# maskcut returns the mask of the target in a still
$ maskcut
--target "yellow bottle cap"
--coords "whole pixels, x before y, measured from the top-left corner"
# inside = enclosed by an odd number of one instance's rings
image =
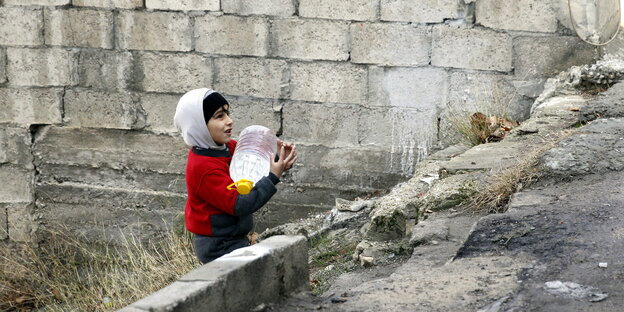
[[[227,186],[227,190],[232,190],[236,189],[237,190],[239,194],[244,195],[249,194],[252,189],[254,185],[252,181],[244,179],[235,182]]]
[[[247,180],[243,179],[238,181],[237,182],[237,192],[238,190],[239,194],[244,195],[249,194],[253,187],[254,182]]]

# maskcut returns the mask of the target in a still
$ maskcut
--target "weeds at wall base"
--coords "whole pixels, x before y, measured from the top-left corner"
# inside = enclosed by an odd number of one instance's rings
[[[118,245],[96,244],[65,230],[45,232],[47,238],[37,246],[29,244],[11,246],[7,244],[0,245],[0,311],[23,311],[43,308],[47,311],[113,311],[123,307],[169,284],[198,265],[192,250],[192,246],[189,236],[170,233],[156,243],[146,244],[139,242],[134,236],[126,237]]]
[[[320,295],[329,288],[333,279],[340,274],[354,270],[356,265],[352,258],[354,252],[357,244],[359,235],[354,235],[354,233],[349,231],[340,231],[332,237],[325,235],[311,242],[309,254],[310,282],[310,289],[314,295]]]
[[[466,212],[473,212],[502,213],[506,211],[512,195],[520,190],[529,186],[538,180],[542,175],[542,171],[540,167],[540,159],[545,152],[551,149],[562,140],[571,134],[571,131],[564,130],[547,139],[538,147],[527,152],[522,160],[515,166],[506,169],[493,176],[487,182],[483,188],[478,190],[471,198],[458,206],[458,210]]]

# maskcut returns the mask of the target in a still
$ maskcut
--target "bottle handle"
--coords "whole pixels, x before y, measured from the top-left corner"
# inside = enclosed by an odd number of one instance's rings
[[[239,194],[244,195],[248,194],[254,186],[254,182],[246,179],[241,179],[227,186],[227,190],[237,190]]]

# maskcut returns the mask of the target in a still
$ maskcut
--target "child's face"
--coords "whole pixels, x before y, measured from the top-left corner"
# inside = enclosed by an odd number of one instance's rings
[[[229,106],[226,105],[220,108],[216,111],[208,122],[207,125],[210,134],[212,138],[215,143],[220,145],[228,143],[231,139],[232,133],[232,128],[233,122],[229,115]]]

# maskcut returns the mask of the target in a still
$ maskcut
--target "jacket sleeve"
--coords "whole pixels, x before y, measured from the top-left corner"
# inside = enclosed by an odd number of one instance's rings
[[[218,170],[214,170],[205,174],[202,180],[201,187],[201,196],[207,203],[229,215],[244,216],[251,214],[261,208],[277,191],[275,185],[279,182],[279,178],[272,173],[264,177],[256,183],[250,193],[246,195],[241,195],[235,190],[227,190],[227,186],[233,182],[226,171]]]
[[[262,178],[256,183],[250,193],[245,195],[238,195],[234,206],[234,214],[237,216],[244,216],[249,215],[256,211],[266,204],[271,197],[275,194],[277,190],[275,186],[279,182],[279,178],[272,173],[269,173],[269,175]]]

